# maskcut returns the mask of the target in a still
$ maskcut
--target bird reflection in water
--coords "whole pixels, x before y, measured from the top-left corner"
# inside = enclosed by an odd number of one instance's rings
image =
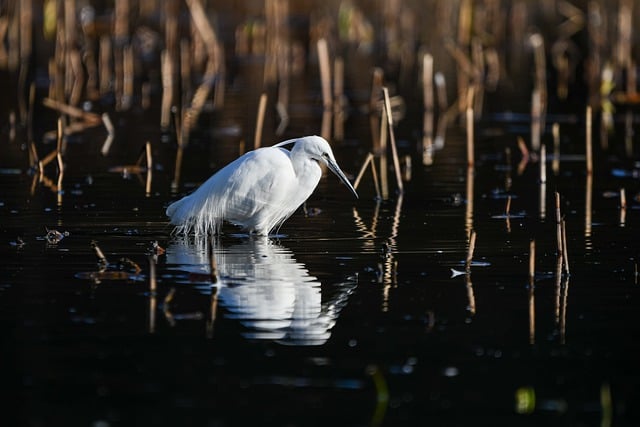
[[[264,236],[251,236],[229,246],[214,245],[213,250],[217,271],[217,298],[226,318],[238,320],[245,328],[243,335],[251,340],[269,340],[288,345],[322,345],[329,339],[341,309],[346,305],[348,297],[357,286],[354,278],[325,288],[316,277],[310,275],[305,265],[295,260],[291,250]],[[209,273],[210,265],[206,242],[202,239],[190,240],[178,238],[169,245],[166,251],[169,268],[185,272],[197,278]]]

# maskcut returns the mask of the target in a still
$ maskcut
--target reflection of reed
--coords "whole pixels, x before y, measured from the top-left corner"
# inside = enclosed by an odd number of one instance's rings
[[[155,333],[156,329],[156,318],[157,302],[156,300],[157,296],[156,292],[157,290],[156,267],[156,261],[151,255],[149,258],[149,266],[150,270],[149,275],[149,296],[148,317],[149,315],[148,324],[148,330],[151,334]]]
[[[592,233],[592,198],[593,178],[593,174],[587,174],[586,178],[585,193],[585,232],[584,230],[585,239],[590,240]]]
[[[398,263],[394,256],[394,252],[397,248],[397,244],[396,240],[398,235],[403,197],[402,193],[400,193],[397,198],[391,227],[391,231],[387,241],[388,248],[383,265],[383,302],[382,311],[388,311],[389,303],[389,293],[391,288],[397,285],[396,281],[397,265]]]

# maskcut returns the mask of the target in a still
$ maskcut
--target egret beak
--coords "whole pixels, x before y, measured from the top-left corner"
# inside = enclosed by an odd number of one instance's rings
[[[356,191],[352,185],[339,167],[335,161],[327,156],[325,157],[326,163],[329,169],[344,183],[357,199],[359,197]]]

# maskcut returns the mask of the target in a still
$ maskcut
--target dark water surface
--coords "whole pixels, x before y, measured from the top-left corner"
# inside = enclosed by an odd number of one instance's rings
[[[467,174],[463,131],[453,123],[433,166],[423,168],[415,147],[421,124],[413,113],[397,125],[401,154],[413,156],[412,178],[401,197],[393,192],[389,200],[376,201],[371,179],[365,176],[357,202],[333,175],[326,177],[308,203],[270,239],[246,236],[229,225],[214,247],[219,281],[211,283],[207,242],[172,237],[164,213],[167,204],[193,188],[238,154],[238,140],[251,132],[242,94],[231,91],[224,115],[205,115],[185,154],[184,173],[176,195],[171,190],[175,143],[157,130],[157,111],[114,115],[118,136],[108,158],[98,153],[106,135],[103,130],[89,131],[68,141],[62,199],[27,169],[26,152],[3,131],[0,188],[0,318],[3,418],[17,421],[6,425],[54,426],[61,425],[339,425],[638,425],[639,419],[640,287],[637,274],[639,165],[612,149],[598,152],[590,191],[584,170],[583,125],[579,119],[561,121],[563,155],[558,176],[554,176],[549,159],[544,209],[541,216],[537,161],[518,174],[519,153],[514,137],[529,125],[492,115],[478,124],[476,168]],[[368,117],[355,112],[349,120],[346,142],[335,145],[336,158],[346,173],[355,174],[369,150]],[[560,191],[567,228],[570,275],[556,275],[555,190]],[[146,174],[110,172],[113,167],[133,164],[147,139],[152,142],[155,162],[151,192],[145,195]],[[320,116],[308,95],[306,109],[292,108],[292,125],[285,137],[319,132]],[[478,232],[470,274],[464,274],[469,230]],[[531,284],[528,277],[529,240],[536,239],[536,278]],[[629,204],[621,221],[618,189],[625,188]],[[47,229],[63,233],[60,242],[47,242]],[[56,120],[42,111],[41,126],[50,129]],[[94,240],[109,263],[101,266],[92,245]],[[508,194],[512,196],[510,218],[503,217]],[[167,252],[151,257],[154,240]],[[155,267],[156,291],[150,289],[152,263]],[[55,165],[45,171],[56,181]],[[591,193],[591,211],[585,207]],[[38,145],[45,152],[54,146]]]

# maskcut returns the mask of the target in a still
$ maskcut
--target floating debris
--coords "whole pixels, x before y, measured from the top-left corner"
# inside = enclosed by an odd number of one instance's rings
[[[22,238],[18,236],[15,241],[13,241],[9,242],[9,245],[13,247],[15,247],[19,249],[23,247],[25,244],[25,243]]]
[[[45,228],[47,233],[45,237],[48,244],[55,245],[59,243],[60,241],[69,236],[69,232],[67,231],[61,232],[55,229],[51,229],[51,230]]]
[[[105,267],[109,264],[107,259],[95,240],[91,240],[91,247],[93,248],[96,255],[100,264]]]
[[[165,254],[166,250],[161,246],[159,244],[157,240],[151,242],[148,250],[150,254],[158,256]]]

